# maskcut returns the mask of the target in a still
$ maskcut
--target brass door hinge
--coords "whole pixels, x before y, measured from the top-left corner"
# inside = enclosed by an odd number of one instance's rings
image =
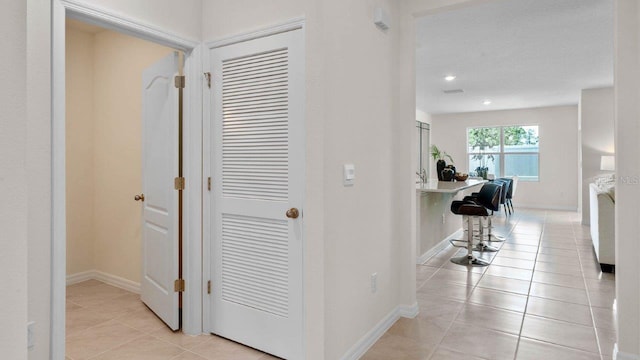
[[[181,89],[185,88],[185,83],[186,83],[184,75],[178,75],[174,77],[175,86],[176,88]]]
[[[209,191],[211,191],[212,181],[211,182],[211,177],[208,177],[207,183],[207,187]]]
[[[207,294],[211,294],[211,282],[210,279],[207,283]]]
[[[207,85],[210,90],[211,87],[211,73],[209,72],[205,72],[204,75],[207,82]]]
[[[174,281],[174,292],[184,292],[185,290],[185,280],[183,279],[178,279]]]
[[[176,177],[174,180],[174,186],[175,190],[184,190],[185,188],[185,178],[183,177]]]

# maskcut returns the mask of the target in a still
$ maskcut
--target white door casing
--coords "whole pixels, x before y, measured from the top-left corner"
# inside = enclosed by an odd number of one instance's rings
[[[141,285],[141,299],[151,309],[173,330],[179,329],[179,294],[174,291],[174,282],[179,276],[178,229],[178,192],[174,188],[174,179],[178,174],[178,117],[179,113],[178,100],[178,90],[175,86],[174,77],[178,73],[179,61],[177,51],[155,63],[144,71],[142,87],[143,97],[143,113],[142,176],[143,181],[142,188],[144,194],[142,235],[143,251],[143,273]]]
[[[299,359],[303,357],[303,240],[304,163],[305,156],[304,135],[304,34],[302,30],[295,30],[215,48],[210,51],[210,63],[213,80],[211,130],[211,168],[212,172],[211,211],[211,275],[212,283],[210,321],[210,330],[214,333],[287,359]],[[285,215],[290,208],[298,208],[300,216],[294,219]]]

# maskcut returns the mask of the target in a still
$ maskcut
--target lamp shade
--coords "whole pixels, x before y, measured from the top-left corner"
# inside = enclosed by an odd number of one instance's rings
[[[601,164],[600,169],[604,171],[614,171],[615,169],[615,156],[601,156]]]

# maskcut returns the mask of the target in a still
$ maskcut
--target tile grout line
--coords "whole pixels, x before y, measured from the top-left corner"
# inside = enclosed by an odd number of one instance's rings
[[[535,275],[535,270],[538,256],[540,253],[540,248],[542,239],[542,235],[544,232],[546,226],[546,222],[548,214],[545,212],[544,220],[541,233],[540,233],[538,241],[538,245],[534,261],[534,265],[532,269],[530,282],[524,309],[519,333],[514,356],[514,360],[517,360],[518,353],[522,337],[522,333],[526,316],[531,292],[531,288],[533,283],[533,279]]]
[[[442,338],[434,348],[428,359],[431,360],[437,351],[437,350],[441,345],[444,339],[447,335],[459,316],[462,310],[469,304],[469,300],[470,296],[466,296],[465,300],[460,308],[456,313],[453,319],[446,329]],[[475,282],[470,293],[472,294],[478,286],[479,283],[482,279],[486,273],[486,268],[480,275],[480,277],[477,282]],[[515,226],[514,224],[505,236],[505,237],[512,233],[513,229]],[[487,268],[492,265],[495,255],[491,260],[491,261]],[[439,269],[443,268],[443,266],[448,263],[446,262],[440,266]],[[484,359],[476,355],[472,355],[477,358]],[[470,355],[471,354],[462,353],[466,355]]]
[[[138,340],[148,334],[142,334],[142,335],[135,337],[124,342],[109,348],[108,349],[91,356],[86,360],[96,359],[99,355],[100,356],[117,348],[130,343]]]
[[[600,344],[600,340],[598,334],[595,321],[595,317],[593,313],[593,308],[592,303],[590,297],[588,285],[585,277],[584,272],[583,264],[581,256],[580,251],[577,251],[578,255],[578,260],[580,265],[581,273],[583,281],[585,287],[585,291],[589,308],[589,311],[591,318],[597,346],[600,359],[605,360],[602,352],[602,348]],[[577,247],[577,242],[575,233],[575,229],[572,227],[574,241]]]

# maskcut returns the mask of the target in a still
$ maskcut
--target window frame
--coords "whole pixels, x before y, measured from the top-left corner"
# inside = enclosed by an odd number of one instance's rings
[[[482,153],[484,155],[492,155],[498,158],[499,164],[499,175],[495,174],[496,177],[503,177],[505,173],[506,155],[538,155],[537,170],[537,177],[535,178],[529,176],[517,175],[519,181],[534,182],[540,182],[541,175],[540,172],[540,124],[528,124],[524,125],[520,124],[511,124],[509,125],[481,126],[471,126],[466,128],[466,141],[465,145],[467,154],[466,158],[467,164],[467,168],[469,172],[475,171],[470,168],[470,156],[481,154],[481,151],[469,151],[469,134],[471,129],[495,128],[499,129],[500,142],[498,147],[500,151],[486,151]],[[504,129],[511,127],[533,127],[537,127],[538,133],[538,151],[512,152],[505,152],[505,142]]]

